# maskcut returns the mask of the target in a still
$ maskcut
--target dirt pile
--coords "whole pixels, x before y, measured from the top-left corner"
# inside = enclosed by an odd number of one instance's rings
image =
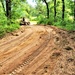
[[[67,31],[59,29],[57,30],[56,31],[59,36],[60,38],[61,36],[61,40],[59,41],[61,41],[60,46],[62,47],[61,50],[62,54],[58,61],[57,62],[57,63],[53,71],[50,75],[75,75],[75,31]]]

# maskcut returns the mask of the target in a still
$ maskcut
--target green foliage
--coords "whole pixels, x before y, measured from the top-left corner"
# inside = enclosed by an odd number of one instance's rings
[[[5,16],[3,15],[1,15],[0,17],[1,21],[0,19],[0,25],[3,25],[7,23],[7,20]]]
[[[70,30],[75,30],[75,23],[72,22],[68,20],[69,21],[64,21],[54,22],[54,24],[53,25],[63,29]]]
[[[66,24],[65,29],[70,30],[75,30],[75,23],[67,23],[67,26]]]
[[[17,24],[13,24],[9,25],[4,25],[2,26],[1,24],[0,29],[0,38],[1,38],[7,33],[11,32],[20,28],[21,27]]]
[[[62,25],[60,26],[66,26],[67,22],[65,21],[59,20],[61,21],[54,22],[54,24],[53,25],[58,26]]]
[[[43,15],[41,15],[37,17],[38,24],[44,24],[44,21],[45,19]]]
[[[12,24],[9,26],[10,25],[5,25],[5,31],[8,33],[13,31],[19,29],[20,26],[17,24]]]
[[[52,0],[49,2],[50,13],[50,17],[51,18],[47,19],[45,14],[47,13],[45,13],[43,14],[43,13],[37,17],[38,24],[43,24],[48,25],[46,24],[51,25],[53,25],[64,29],[71,30],[75,30],[75,23],[73,23],[73,19],[74,9],[74,2],[71,0],[65,0],[65,17],[63,22],[62,17],[62,0],[57,0],[56,2],[57,6],[56,4],[56,11],[57,9],[56,13],[57,11],[56,16],[54,20],[54,1]],[[40,5],[40,9],[43,9],[42,7],[45,7],[43,6],[45,5]],[[44,12],[46,12],[46,8],[44,8],[44,11]],[[37,6],[38,7],[39,7],[38,3]],[[38,1],[39,3],[39,0]],[[41,1],[42,0],[40,0],[40,1]],[[42,16],[41,17],[41,15],[42,15]]]
[[[52,25],[52,23],[51,19],[43,18],[42,19],[38,19],[38,24],[41,24]]]
[[[0,4],[0,25],[3,25],[7,23],[7,19],[3,10],[1,3]]]
[[[20,27],[19,24],[20,21],[19,20],[23,17],[29,18],[29,19],[34,21],[34,20],[38,22],[38,24],[48,25],[52,25],[62,28],[69,30],[75,30],[75,23],[73,21],[74,17],[73,13],[74,15],[74,2],[71,0],[65,0],[65,18],[63,22],[62,19],[62,15],[61,17],[62,13],[62,0],[56,0],[56,5],[57,3],[56,8],[57,11],[56,16],[55,20],[54,18],[54,0],[47,0],[49,5],[50,13],[50,18],[48,19],[46,15],[47,13],[46,6],[43,1],[44,0],[33,0],[36,2],[36,6],[34,7],[33,7],[27,3],[27,0],[19,0],[15,1],[17,0],[12,0],[11,7],[12,8],[11,11],[11,19],[7,21],[7,18],[5,13],[7,12],[4,10],[6,6],[5,4],[5,0],[0,0],[0,37],[2,37],[7,33],[11,32],[19,28]],[[4,7],[3,9],[2,1],[4,5]]]
[[[47,24],[45,25],[49,24],[47,25],[53,25],[53,21],[54,22],[53,16],[50,16],[49,20],[46,16],[42,15],[40,15],[37,17],[38,23],[39,24]]]
[[[6,33],[4,27],[2,26],[0,26],[0,38],[2,38],[5,34]]]
[[[26,0],[21,1],[19,0],[18,1],[17,3],[17,1],[13,1],[13,5],[12,9],[13,7],[12,14],[12,19],[16,19],[24,17],[29,18],[30,18],[30,15],[32,7],[29,5],[28,4],[26,1]]]

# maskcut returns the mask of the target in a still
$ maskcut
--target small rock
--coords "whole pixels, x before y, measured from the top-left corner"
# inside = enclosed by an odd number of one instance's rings
[[[47,69],[49,67],[45,66],[44,69]]]
[[[47,73],[47,70],[45,70],[45,73]]]
[[[14,36],[19,36],[19,34],[15,33],[10,33]]]
[[[67,59],[68,62],[71,62],[75,60],[72,58]]]
[[[19,34],[15,34],[15,36],[19,36]]]
[[[52,54],[52,57],[56,57],[61,56],[61,53],[60,52],[56,52]]]
[[[71,37],[71,39],[75,41],[75,37]]]
[[[61,68],[63,68],[62,64],[60,67]]]
[[[21,31],[22,34],[24,31]]]
[[[1,63],[0,66],[1,67],[2,67]]]
[[[68,46],[64,48],[67,50],[74,50],[70,47]]]
[[[2,74],[7,74],[5,72]]]
[[[41,39],[43,37],[40,36],[39,38]]]
[[[59,37],[56,37],[56,41],[59,41]]]

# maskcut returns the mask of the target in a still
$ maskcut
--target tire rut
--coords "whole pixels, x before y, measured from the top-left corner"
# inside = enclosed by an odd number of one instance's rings
[[[14,45],[15,47],[17,43],[19,46],[20,43],[18,42],[22,42],[26,37],[26,39],[30,37],[28,36],[32,36],[30,35],[34,33],[33,32],[31,33],[26,35],[24,34],[19,37],[18,37],[15,39],[8,42],[7,42],[1,46],[0,47],[0,53],[3,52],[10,50],[9,49],[14,47]],[[25,35],[25,36],[24,37],[24,35]],[[18,41],[18,39],[19,39],[19,40]],[[9,45],[9,46],[8,47],[8,45]],[[5,46],[5,47],[4,48],[4,46]]]
[[[10,59],[12,58],[8,59],[9,62]],[[4,63],[6,63],[5,61]]]
[[[17,50],[16,48],[21,45],[17,45],[17,47],[16,47],[16,44],[13,51],[13,48],[12,48],[12,51],[10,51],[10,49],[8,50],[9,52],[6,51],[3,54],[0,55],[1,56],[1,59],[0,59],[0,64],[3,64],[5,61],[9,60],[11,58],[17,54],[18,54],[20,49]],[[32,33],[30,35],[27,36],[25,40],[28,39],[31,36]],[[15,51],[15,54],[12,56],[10,53],[12,53],[13,54],[13,52]],[[1,59],[3,59],[3,61],[1,61]],[[8,57],[9,55],[10,54],[10,57]],[[8,58],[6,59],[7,56]],[[16,53],[18,51],[18,53]],[[21,39],[24,40],[24,39]],[[24,43],[23,44],[24,44]],[[22,48],[22,47],[21,47]],[[2,56],[3,56],[3,57]],[[4,59],[3,59],[4,58]],[[4,60],[5,59],[5,60]]]
[[[49,42],[49,40],[45,40],[45,43],[43,44],[35,51],[29,56],[28,56],[22,64],[10,73],[11,75],[12,73],[12,75],[17,73],[21,71],[22,69],[23,68],[27,65],[32,61],[34,60],[34,58],[40,54],[42,50],[46,47]]]
[[[2,66],[0,66],[0,74],[3,75],[3,74],[6,75],[7,74],[7,75],[20,75],[24,73],[25,74],[27,75],[29,71],[31,73],[32,71],[29,68],[31,66],[31,69],[35,66],[37,67],[34,70],[36,70],[38,67],[41,66],[44,62],[47,61],[47,59],[49,59],[50,56],[50,54],[48,54],[50,52],[52,53],[53,51],[50,50],[50,48],[51,46],[50,46],[50,43],[52,43],[52,40],[49,39],[52,39],[52,37],[51,37],[53,34],[51,34],[52,29],[50,30],[47,27],[43,29],[43,28],[41,30],[38,31],[38,30],[35,29],[35,30],[34,29],[32,33],[30,33],[28,38],[28,35],[26,36],[23,35],[24,37],[23,38],[19,38],[20,39],[19,41],[16,41],[17,40],[17,38],[16,39],[14,39],[15,41],[13,41],[11,40],[11,41],[9,41],[11,43],[12,46],[11,47],[8,47],[9,44],[7,43],[7,45],[4,46],[7,46],[7,48],[6,49],[4,49],[4,53],[3,56],[1,57],[2,60],[0,60],[1,62],[0,65],[2,65]],[[26,71],[26,73],[24,73],[24,69],[26,70],[28,68],[28,70]],[[39,66],[36,66],[36,65],[38,65],[38,62],[40,62],[41,64],[39,64]],[[2,59],[3,56],[6,56]],[[2,48],[4,47],[1,45]],[[21,43],[18,43],[18,42],[21,42]],[[32,65],[32,64],[35,64],[35,65]],[[34,34],[33,32],[35,32]],[[29,37],[31,37],[30,39]],[[14,46],[13,44],[15,44]],[[14,53],[14,51],[16,52]],[[28,43],[27,43],[28,40]],[[41,34],[39,35],[39,34]],[[42,39],[40,40],[40,39]],[[5,60],[3,61],[3,60]],[[39,27],[38,27],[39,28]],[[32,33],[33,33],[33,34]],[[38,37],[37,36],[38,36]],[[26,38],[27,37],[27,38]],[[12,43],[11,42],[12,42]],[[44,59],[45,58],[45,59]],[[15,62],[16,62],[16,63]],[[15,64],[14,63],[15,63]],[[36,64],[35,63],[36,63]],[[23,72],[23,73],[22,73]],[[20,74],[19,74],[20,73]]]

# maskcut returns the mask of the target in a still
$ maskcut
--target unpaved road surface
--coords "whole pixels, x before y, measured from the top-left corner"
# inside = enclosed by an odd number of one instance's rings
[[[6,37],[0,40],[0,75],[75,75],[75,31],[70,32],[50,26],[22,26],[19,30],[7,35]]]

